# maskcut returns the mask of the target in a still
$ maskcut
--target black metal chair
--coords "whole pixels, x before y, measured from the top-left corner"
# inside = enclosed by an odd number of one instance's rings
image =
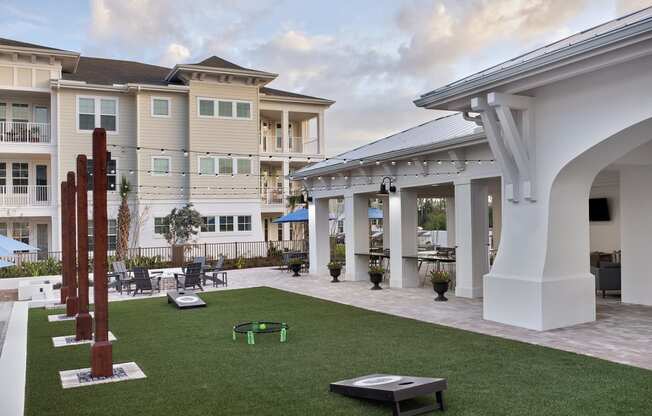
[[[225,257],[222,255],[220,255],[217,262],[214,267],[208,270],[205,269],[202,275],[203,284],[206,285],[206,281],[209,280],[213,282],[214,287],[221,285],[226,287],[228,285],[227,276],[227,272],[223,270],[224,266]]]
[[[133,280],[135,287],[133,295],[134,296],[138,293],[139,289],[141,294],[145,291],[150,291],[150,294],[153,294],[154,290],[160,291],[160,275],[156,281],[155,279],[150,277],[148,269],[141,267],[135,267],[134,272],[135,277]]]
[[[182,287],[182,289],[198,287],[203,292],[203,288],[201,284],[202,266],[200,262],[193,262],[185,269],[184,273],[175,273],[174,276],[177,283],[176,286],[178,291]]]

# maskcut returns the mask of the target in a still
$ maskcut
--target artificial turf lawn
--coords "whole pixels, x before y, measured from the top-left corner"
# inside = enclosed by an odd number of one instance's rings
[[[448,415],[652,415],[652,372],[565,352],[439,326],[369,311],[268,288],[254,288],[201,294],[208,307],[180,312],[161,298],[110,303],[110,328],[118,339],[113,345],[114,363],[135,361],[147,375],[147,379],[62,390],[58,370],[89,367],[89,346],[52,347],[51,337],[74,333],[74,322],[48,323],[46,316],[54,311],[30,310],[25,415],[391,415],[391,408],[386,405],[344,397],[328,392],[329,382],[376,372],[448,378],[449,389],[444,395]],[[258,335],[254,346],[247,345],[245,335],[234,343],[231,338],[232,324],[250,320],[286,321],[290,326],[287,344],[279,343],[278,334]]]

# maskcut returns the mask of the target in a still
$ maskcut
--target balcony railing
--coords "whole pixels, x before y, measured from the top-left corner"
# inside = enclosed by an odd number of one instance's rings
[[[8,186],[0,186],[0,206],[7,207],[40,206],[49,206],[52,200],[51,187],[47,185],[10,185]]]
[[[263,189],[261,192],[261,199],[264,204],[270,205],[274,205],[283,204],[283,194],[282,190],[268,189]]]
[[[290,137],[288,145],[288,152],[300,154],[304,153],[307,154],[319,154],[318,143],[318,138]],[[269,153],[283,153],[282,147],[277,147],[278,142],[276,137],[265,136],[262,140],[261,151]]]
[[[0,143],[50,143],[50,123],[18,122],[6,122],[0,122]]]

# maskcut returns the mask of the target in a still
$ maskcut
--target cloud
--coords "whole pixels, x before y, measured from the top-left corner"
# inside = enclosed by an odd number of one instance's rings
[[[270,1],[243,2],[235,0],[196,0],[182,5],[172,0],[93,0],[88,49],[125,55],[167,65],[203,58],[215,54],[239,64],[280,74],[271,86],[333,99],[338,102],[326,113],[328,153],[336,153],[436,117],[436,112],[417,109],[412,103],[413,98],[458,76],[460,62],[483,53],[493,65],[496,59],[495,46],[508,41],[512,46],[525,47],[568,29],[564,25],[579,13],[586,2],[581,0],[475,0],[462,2],[451,0],[416,0],[400,5],[391,2],[386,20],[350,25],[334,20],[326,27],[303,22],[302,17],[309,12],[304,3]],[[474,60],[472,70],[481,70],[480,63]]]
[[[625,14],[637,11],[644,8],[652,6],[652,0],[617,0],[617,9],[620,14]]]

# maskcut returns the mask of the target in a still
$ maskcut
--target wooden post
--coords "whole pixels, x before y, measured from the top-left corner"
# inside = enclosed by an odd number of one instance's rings
[[[76,340],[88,340],[92,339],[92,319],[89,313],[89,291],[88,268],[88,217],[87,194],[87,160],[86,155],[77,155],[77,238],[78,260],[79,298],[79,312],[76,319]]]
[[[67,228],[67,216],[65,215],[66,209],[67,182],[64,180],[61,184],[60,198],[61,212],[60,216],[61,226],[61,256],[62,278],[62,284],[60,290],[60,303],[64,305],[66,304],[68,291],[67,284],[69,272],[68,269],[68,264],[67,260],[69,255],[68,250],[68,238],[71,236],[66,232]]]
[[[93,263],[95,316],[95,342],[91,348],[91,377],[109,377],[113,375],[112,360],[112,346],[108,339],[108,298],[107,275],[107,234],[108,230],[107,209],[107,158],[106,131],[102,128],[96,128],[93,133],[93,205],[94,247]]]
[[[69,235],[67,239],[69,246],[68,250],[69,254],[67,261],[68,265],[69,277],[67,285],[68,289],[66,305],[66,315],[69,317],[77,316],[79,303],[77,291],[77,265],[76,228],[75,201],[76,197],[75,172],[67,172],[67,192],[65,196],[66,202],[66,211],[63,215],[67,216],[67,229],[62,231]]]

